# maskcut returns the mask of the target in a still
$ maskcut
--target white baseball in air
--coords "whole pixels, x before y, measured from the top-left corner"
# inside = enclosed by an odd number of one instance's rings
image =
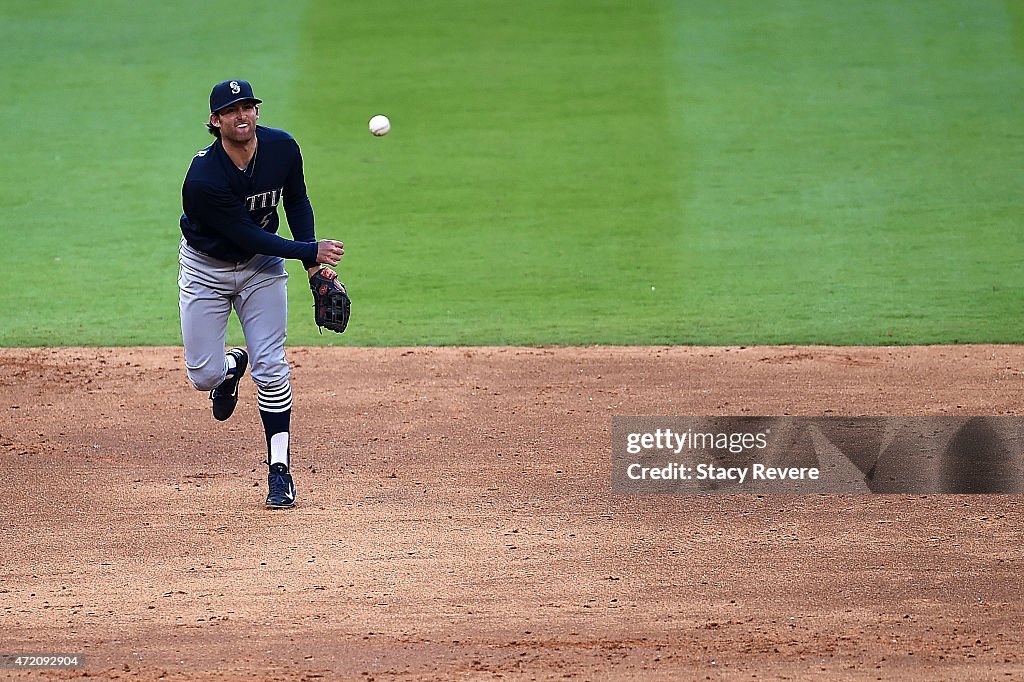
[[[369,121],[369,131],[375,136],[384,136],[390,131],[391,125],[390,121],[386,115],[374,115]]]

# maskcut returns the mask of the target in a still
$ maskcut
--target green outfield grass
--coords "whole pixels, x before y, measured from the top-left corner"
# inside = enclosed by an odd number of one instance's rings
[[[1024,87],[1024,10],[1014,1],[977,0],[700,2],[459,1],[370,3],[137,3],[101,2],[14,2],[0,8],[0,122],[5,130],[0,261],[0,345],[179,344],[176,279],[180,183],[194,151],[211,142],[203,127],[209,88],[222,78],[248,78],[264,101],[261,123],[290,130],[302,145],[319,235],[344,239],[349,252],[340,268],[354,299],[352,327],[344,336],[316,333],[301,267],[292,262],[290,344],[877,344],[1024,341],[1024,229],[1022,94]],[[375,112],[391,116],[394,130],[384,139],[370,137],[365,122]]]

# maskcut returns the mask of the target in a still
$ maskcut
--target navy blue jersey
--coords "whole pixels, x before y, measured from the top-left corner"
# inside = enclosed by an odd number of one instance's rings
[[[262,254],[302,260],[307,269],[316,265],[317,249],[315,238],[313,212],[306,191],[300,150],[295,140],[286,131],[256,126],[257,151],[245,170],[239,170],[228,156],[220,139],[196,154],[191,163],[182,187],[183,213],[180,220],[181,231],[190,246],[217,259],[240,263],[258,254]],[[278,236],[279,218],[277,209],[278,203],[283,203],[294,242]]]

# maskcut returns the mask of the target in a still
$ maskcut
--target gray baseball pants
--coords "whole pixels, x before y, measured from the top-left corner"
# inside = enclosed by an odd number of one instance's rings
[[[233,307],[240,321],[250,359],[251,375],[256,385],[263,390],[279,385],[289,380],[290,371],[285,355],[287,312],[287,275],[282,258],[260,254],[240,264],[215,259],[192,248],[182,239],[179,251],[179,307],[186,368],[189,379],[197,390],[208,391],[216,387],[226,378],[225,352],[228,318]]]

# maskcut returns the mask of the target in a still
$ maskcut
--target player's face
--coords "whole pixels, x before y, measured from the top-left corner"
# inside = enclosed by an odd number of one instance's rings
[[[222,138],[232,142],[243,143],[247,142],[255,137],[256,122],[258,115],[258,105],[248,101],[244,101],[226,107],[211,115],[211,121],[213,125],[219,126]]]

